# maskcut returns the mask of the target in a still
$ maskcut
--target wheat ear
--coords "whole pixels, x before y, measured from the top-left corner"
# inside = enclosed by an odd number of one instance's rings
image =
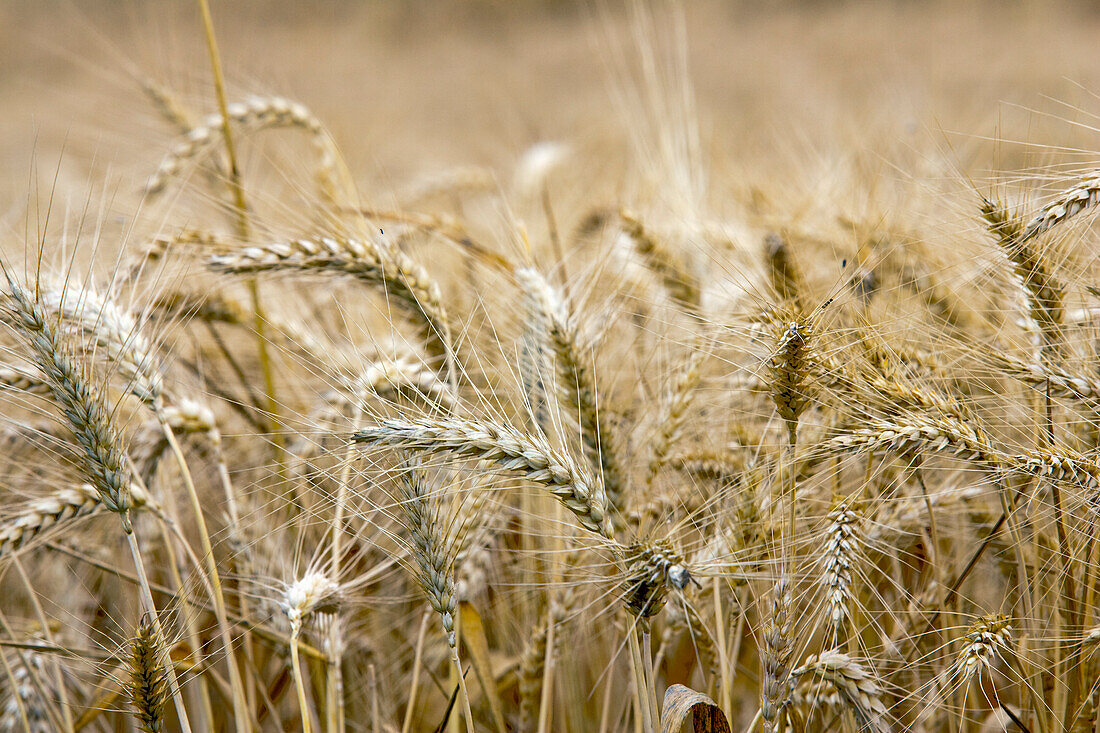
[[[335,146],[321,122],[302,104],[280,97],[252,97],[245,101],[226,105],[228,119],[249,133],[275,128],[295,128],[303,130],[309,137],[317,157],[316,175],[322,194],[332,202],[336,197],[337,162],[338,158]],[[147,194],[152,195],[162,192],[170,179],[179,174],[187,163],[211,155],[221,143],[225,119],[221,114],[209,114],[189,130],[162,161],[157,170],[147,181],[145,189]]]
[[[690,315],[699,316],[702,298],[702,287],[697,277],[691,273],[677,255],[649,232],[638,217],[632,212],[622,210],[619,214],[624,231],[645,263],[658,278],[673,302]]]
[[[401,475],[401,508],[407,521],[406,525],[412,544],[412,551],[417,567],[416,577],[427,597],[431,607],[440,617],[460,685],[466,722],[469,729],[473,731],[473,719],[461,664],[458,655],[454,625],[457,604],[454,577],[454,558],[451,546],[439,514],[440,508],[438,498],[434,497],[420,470],[414,465],[407,465]]]
[[[667,541],[650,540],[633,543],[625,549],[624,561],[627,576],[624,586],[624,601],[628,610],[638,619],[646,619],[658,613],[664,605],[668,592],[672,589],[683,589],[693,578],[685,563]]]
[[[580,424],[586,457],[600,472],[613,520],[617,522],[625,503],[625,480],[606,413],[599,404],[597,387],[588,363],[591,357],[579,343],[576,324],[559,292],[542,275],[532,268],[519,268],[514,273],[524,291],[527,307],[536,314],[536,332],[545,338],[545,348],[553,358],[557,374],[556,385],[560,404],[575,416]]]
[[[119,446],[121,442],[111,421],[103,395],[95,390],[87,378],[86,369],[70,355],[69,348],[42,303],[9,276],[10,295],[8,299],[13,311],[15,325],[30,349],[34,360],[48,381],[55,401],[60,407],[75,436],[86,477],[99,494],[101,502],[110,510],[119,514],[127,532],[131,532],[128,514],[131,503],[130,477]]]
[[[552,602],[546,617],[525,644],[519,663],[519,681],[518,685],[520,699],[518,732],[523,733],[535,733],[538,729],[540,706],[542,699],[547,656],[555,654],[562,645],[562,640],[557,628],[567,619],[573,594],[567,592],[560,600]],[[548,649],[551,625],[555,627],[554,642],[554,649]]]
[[[1026,242],[1063,223],[1100,202],[1100,174],[1094,172],[1084,177],[1072,187],[1060,194],[1050,203],[1045,206],[1024,226],[1020,235],[1020,242]]]
[[[864,427],[853,429],[825,443],[825,448],[832,450],[868,450],[873,451],[894,450],[904,454],[918,452],[932,452],[972,460],[990,467],[999,467],[1002,463],[1002,458],[994,449],[989,439],[980,428],[970,423],[943,415],[904,413],[894,420],[867,420]]]
[[[646,484],[651,486],[654,479],[660,470],[667,462],[671,450],[680,437],[697,388],[701,380],[701,367],[706,354],[702,350],[697,350],[692,352],[686,364],[674,377],[670,392],[659,420],[659,431],[652,444]]]
[[[131,652],[128,662],[130,670],[130,681],[127,687],[139,721],[145,733],[160,733],[163,725],[163,710],[168,697],[169,686],[165,666],[166,653],[161,640],[154,626],[149,618],[143,618],[131,643]]]
[[[995,368],[1016,379],[1039,390],[1049,389],[1051,396],[1078,401],[1094,413],[1100,413],[1100,380],[1086,372],[1071,373],[1053,364],[1026,361],[999,350],[994,349],[987,355]]]
[[[890,729],[886,719],[888,712],[883,700],[882,689],[871,673],[849,656],[836,650],[830,650],[807,658],[803,664],[791,673],[794,678],[812,675],[828,681],[837,691],[844,702],[852,710],[862,733],[884,733]]]
[[[789,661],[792,651],[790,612],[791,599],[787,579],[781,578],[774,588],[771,603],[771,613],[763,633],[763,645],[762,664],[763,668],[761,716],[765,733],[774,733],[780,728],[780,715],[789,702],[791,693],[790,676],[791,669]]]
[[[119,514],[139,578],[144,604],[159,630],[159,622],[144,564],[131,523],[132,481],[120,447],[121,441],[106,405],[103,395],[94,391],[86,376],[86,367],[73,359],[59,332],[50,321],[42,303],[6,272],[10,290],[8,301],[14,311],[16,328],[30,349],[34,360],[49,382],[54,398],[75,436],[85,477],[98,493],[102,504],[111,511]],[[175,704],[182,729],[191,730],[173,669],[168,671]]]
[[[377,425],[353,433],[352,440],[356,442],[389,446],[429,454],[448,453],[492,462],[501,469],[521,475],[528,480],[544,486],[574,514],[582,526],[607,538],[611,537],[607,524],[606,500],[601,483],[574,463],[572,459],[554,449],[542,439],[525,434],[511,427],[485,420],[476,421],[455,417],[432,419],[384,420]]]
[[[255,245],[211,258],[207,263],[216,271],[237,274],[251,274],[269,272],[291,272],[303,275],[332,273],[351,276],[373,287],[378,287],[418,321],[425,345],[432,356],[445,359],[450,357],[448,316],[438,286],[423,268],[399,251],[363,240],[344,238],[321,237],[316,239],[300,239],[289,242]]]
[[[45,533],[58,526],[105,509],[100,500],[99,492],[90,484],[80,484],[75,486],[64,488],[48,496],[33,501],[12,520],[0,526],[0,558],[5,557],[29,545]],[[136,486],[131,486],[131,509],[136,510],[143,508],[147,502],[146,493]]]
[[[338,584],[322,572],[311,571],[287,587],[282,600],[282,607],[290,622],[289,644],[291,653],[291,670],[297,694],[303,733],[311,733],[312,729],[310,708],[309,710],[299,656],[299,638],[305,621],[316,613],[331,613],[338,610],[341,596],[341,590]]]
[[[1028,245],[1019,222],[1013,218],[998,204],[986,199],[980,207],[981,214],[1022,284],[1031,320],[1037,325],[1044,339],[1044,352],[1048,352],[1060,342],[1064,309],[1065,289],[1053,274],[1051,265],[1042,254]]]
[[[969,628],[962,640],[962,647],[955,662],[954,671],[961,683],[965,683],[980,673],[989,671],[996,659],[1004,657],[1010,650],[1009,643],[1012,631],[1011,621],[1006,615],[992,614],[979,619]]]
[[[821,581],[826,591],[826,620],[834,642],[839,643],[843,623],[849,616],[849,607],[853,599],[851,587],[853,579],[852,568],[859,556],[861,540],[858,530],[861,518],[848,501],[842,501],[829,513],[825,546],[822,553],[823,574]]]

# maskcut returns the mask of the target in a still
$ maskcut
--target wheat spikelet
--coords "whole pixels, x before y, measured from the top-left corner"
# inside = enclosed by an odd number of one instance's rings
[[[870,673],[848,655],[836,650],[830,650],[807,658],[802,666],[792,671],[792,677],[797,678],[811,675],[819,677],[832,684],[854,715],[862,732],[866,733],[884,733],[890,729],[886,719],[888,712],[883,700],[881,687]]]
[[[590,357],[578,342],[576,325],[558,291],[539,273],[531,268],[518,268],[514,274],[524,290],[526,306],[536,315],[536,332],[543,337],[545,344],[543,348],[550,353],[556,366],[556,384],[560,404],[580,422],[585,453],[594,467],[598,468],[606,492],[608,507],[614,517],[618,517],[624,506],[625,479],[606,414],[600,407],[595,379],[587,364]]]
[[[86,477],[99,493],[101,501],[110,510],[121,515],[125,530],[130,531],[128,512],[131,506],[131,481],[120,448],[120,440],[102,395],[96,392],[86,377],[84,367],[72,357],[67,345],[51,322],[44,306],[19,284],[9,277],[10,294],[8,300],[14,313],[16,326],[33,355],[34,360],[49,382],[54,396],[75,436]]]
[[[1042,208],[1023,228],[1019,235],[1021,243],[1026,242],[1063,223],[1100,202],[1100,175],[1092,173],[1083,178],[1071,188],[1063,192],[1053,201]]]
[[[449,332],[447,312],[443,305],[439,288],[426,271],[401,252],[362,240],[346,238],[321,237],[316,239],[300,239],[289,242],[255,245],[210,258],[207,264],[216,271],[237,274],[249,274],[269,272],[294,272],[300,274],[336,273],[351,276],[371,286],[380,287],[387,296],[391,297],[418,321],[426,347],[432,356],[444,359],[448,354]]]
[[[318,159],[316,175],[323,194],[330,200],[335,199],[337,156],[335,148],[324,126],[304,105],[279,97],[251,97],[247,101],[230,104],[227,109],[229,119],[249,133],[281,127],[302,129],[308,134]],[[178,174],[188,162],[198,160],[215,152],[220,144],[224,121],[220,114],[212,114],[203,118],[198,125],[191,127],[163,160],[156,171],[146,182],[145,190],[148,195],[154,195],[163,191],[170,179]]]
[[[169,695],[169,685],[164,667],[166,654],[158,634],[150,620],[143,618],[131,643],[131,653],[127,661],[130,671],[130,680],[127,687],[138,719],[145,733],[159,733],[163,725],[163,711]]]
[[[574,514],[583,527],[608,538],[606,499],[599,481],[581,470],[571,459],[555,450],[541,439],[521,433],[513,428],[484,420],[475,421],[458,418],[386,420],[375,426],[353,433],[352,441],[380,445],[384,445],[431,454],[448,453],[490,461],[501,469],[519,474],[528,480],[544,486]]]

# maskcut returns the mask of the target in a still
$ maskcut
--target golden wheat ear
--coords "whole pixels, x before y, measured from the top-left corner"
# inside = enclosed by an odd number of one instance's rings
[[[164,666],[167,661],[167,652],[159,635],[148,617],[143,617],[131,644],[131,652],[127,660],[131,677],[127,686],[136,717],[145,733],[159,733],[163,730],[164,708],[169,696],[169,682]]]
[[[71,356],[71,348],[57,328],[44,305],[24,287],[9,276],[9,292],[7,302],[13,314],[13,324],[22,337],[33,359],[46,378],[54,397],[75,437],[86,478],[99,494],[100,500],[109,510],[118,513],[129,532],[129,510],[131,506],[131,486],[129,473],[120,447],[122,443],[115,426],[112,422],[105,398],[88,379],[85,367]]]
[[[567,456],[536,437],[527,435],[509,426],[484,420],[475,421],[456,417],[398,420],[385,420],[375,426],[358,431],[351,437],[354,442],[375,445],[383,445],[428,455],[443,454],[480,459],[495,464],[498,469],[517,474],[545,487],[570,510],[584,528],[610,539],[606,499],[601,483],[579,467]]]

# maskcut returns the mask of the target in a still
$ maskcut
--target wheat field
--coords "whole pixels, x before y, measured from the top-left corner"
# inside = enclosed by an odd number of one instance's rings
[[[0,731],[157,731],[887,732],[1100,732],[1100,261],[1093,219],[1100,210],[1100,13],[1087,3],[631,2],[283,2],[54,0],[0,5],[0,551]]]

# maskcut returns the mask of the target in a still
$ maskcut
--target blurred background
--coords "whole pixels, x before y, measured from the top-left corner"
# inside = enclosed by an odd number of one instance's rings
[[[1018,170],[1092,155],[1100,143],[1094,128],[1100,108],[1096,40],[1100,35],[1100,4],[1039,2],[699,2],[685,3],[681,29],[665,3],[644,4],[652,37],[665,38],[674,56],[682,36],[705,158],[749,176],[760,170],[796,174],[800,160],[891,143],[948,152],[969,175]],[[363,191],[401,187],[422,172],[466,165],[487,166],[508,175],[521,153],[538,140],[558,140],[613,149],[633,123],[628,106],[616,102],[629,72],[638,5],[612,2],[266,2],[213,0],[212,6],[232,97],[277,93],[306,103],[331,129]],[[105,166],[140,183],[172,138],[140,90],[145,77],[164,85],[201,114],[214,110],[214,96],[196,3],[184,1],[5,1],[0,7],[0,189],[5,209],[25,196],[32,163],[52,171],[63,148],[59,186],[102,180]]]

